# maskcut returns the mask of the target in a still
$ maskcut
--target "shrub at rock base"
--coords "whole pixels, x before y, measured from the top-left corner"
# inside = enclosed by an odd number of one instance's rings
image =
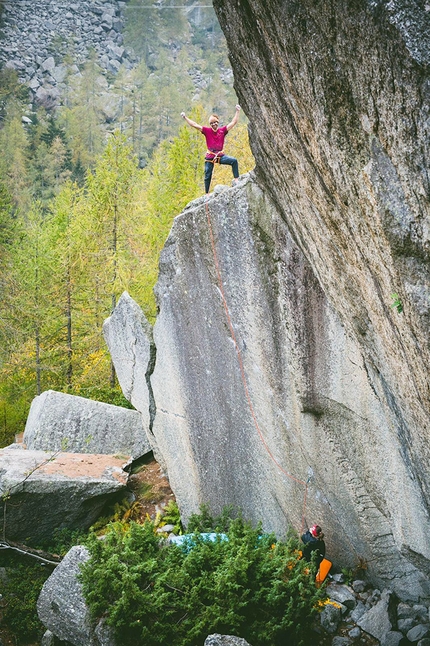
[[[231,521],[227,540],[207,541],[195,533],[191,550],[172,545],[160,548],[151,523],[143,525],[132,523],[126,528],[118,524],[114,525],[103,541],[93,538],[88,545],[92,558],[82,566],[81,579],[86,600],[93,618],[104,616],[108,624],[114,628],[118,642],[126,646],[154,646],[168,643],[174,646],[200,646],[209,633],[239,634],[254,646],[282,646],[289,640],[298,645],[306,642],[317,606],[324,593],[316,589],[313,576],[309,571],[309,564],[297,560],[297,538],[278,543],[275,538],[249,526],[240,519]]]

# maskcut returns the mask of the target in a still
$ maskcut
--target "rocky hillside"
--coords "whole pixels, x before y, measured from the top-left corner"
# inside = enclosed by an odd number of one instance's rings
[[[66,87],[65,81],[69,75],[79,74],[79,66],[89,59],[91,50],[96,52],[101,66],[108,72],[117,73],[121,64],[129,68],[137,61],[133,53],[124,48],[122,32],[124,24],[120,13],[126,2],[97,0],[93,2],[88,0],[78,0],[68,4],[67,10],[59,3],[31,2],[26,0],[18,2],[6,2],[3,7],[1,34],[0,61],[6,66],[17,70],[21,81],[28,84],[32,91],[36,102],[50,108],[59,102],[61,93]],[[69,66],[63,61],[68,55]]]

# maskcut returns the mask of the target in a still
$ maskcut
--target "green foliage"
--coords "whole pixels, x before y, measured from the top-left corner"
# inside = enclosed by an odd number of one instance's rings
[[[214,531],[219,532],[228,532],[234,516],[238,515],[233,506],[228,506],[224,507],[222,513],[218,516],[214,518],[211,513],[209,508],[206,504],[202,504],[200,508],[200,514],[191,514],[188,522],[187,531],[191,533],[195,533],[210,532]]]
[[[183,535],[183,528],[180,515],[179,509],[175,500],[171,500],[166,506],[163,512],[159,527],[170,524],[174,526],[172,531],[177,535]]]
[[[80,396],[90,399],[102,402],[129,409],[135,409],[132,405],[124,396],[119,386],[112,388],[108,386],[99,386],[85,386],[79,389]]]
[[[402,313],[403,311],[403,305],[401,300],[398,294],[394,293],[390,295],[393,300],[391,307],[396,309],[398,313]]]
[[[4,607],[2,625],[7,626],[8,630],[13,632],[18,644],[27,644],[31,641],[40,640],[45,629],[38,618],[36,610],[36,603],[42,587],[50,572],[39,565],[25,566],[20,564],[8,569],[6,582],[2,590],[4,598]]]
[[[297,559],[298,539],[278,543],[273,535],[264,534],[238,518],[229,523],[228,540],[206,541],[198,533],[193,536],[193,548],[187,551],[176,546],[160,547],[151,522],[141,526],[133,522],[124,532],[124,526],[114,525],[103,542],[91,537],[88,544],[91,554],[90,560],[82,566],[81,579],[85,596],[93,618],[105,616],[108,624],[112,626],[125,646],[154,646],[169,643],[173,646],[200,646],[208,634],[216,632],[240,635],[256,646],[283,646],[287,643],[304,644],[319,600],[324,594],[316,588],[306,563]],[[201,522],[206,525],[208,513]]]
[[[75,530],[68,528],[54,529],[52,538],[49,543],[40,545],[39,548],[56,555],[61,556],[65,556],[72,547],[76,545],[82,545],[87,540],[88,533],[81,530]]]
[[[341,569],[342,574],[344,578],[345,584],[350,585],[351,585],[354,580],[354,572],[351,568],[347,568],[345,567]]]

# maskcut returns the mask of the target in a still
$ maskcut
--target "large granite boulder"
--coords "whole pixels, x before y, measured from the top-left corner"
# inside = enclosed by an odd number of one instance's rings
[[[0,515],[5,532],[4,538],[11,541],[39,545],[51,539],[56,529],[88,529],[98,517],[106,504],[114,502],[125,495],[128,475],[123,469],[124,459],[104,455],[56,453],[5,448],[0,451]]]
[[[277,206],[250,175],[233,187],[191,203],[175,221],[161,256],[159,280],[155,290],[160,311],[153,331],[158,354],[151,381],[157,408],[152,431],[167,468],[169,480],[185,520],[205,501],[216,514],[228,503],[240,507],[246,517],[283,536],[290,525],[301,531],[302,516],[319,521],[326,531],[326,544],[331,558],[354,567],[367,561],[369,574],[382,588],[387,581],[404,598],[428,597],[430,591],[425,573],[419,569],[430,559],[430,547],[427,534],[427,503],[398,424],[399,409],[395,399],[381,396],[381,373],[368,366],[359,341],[345,326],[323,290],[315,272],[293,237]],[[386,310],[380,316],[398,316]]]
[[[79,453],[123,454],[138,458],[152,450],[143,427],[141,414],[136,411],[64,393],[48,390],[35,398],[32,403],[24,432],[24,442],[28,449],[35,450],[55,451],[62,450]]]
[[[155,362],[155,349],[152,332],[152,328],[138,304],[125,291],[120,298],[111,316],[104,322],[103,333],[111,355],[119,382],[124,395],[142,415],[143,426],[150,436],[155,409],[150,381],[150,375],[153,370]]]

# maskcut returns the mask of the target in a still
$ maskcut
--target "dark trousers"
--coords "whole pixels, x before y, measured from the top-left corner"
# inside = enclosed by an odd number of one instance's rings
[[[223,155],[220,159],[219,163],[231,166],[234,178],[238,178],[239,176],[238,162],[236,158],[225,155]],[[212,175],[214,165],[212,162],[206,161],[205,164],[205,175],[204,173],[205,192],[207,193],[209,192]]]

